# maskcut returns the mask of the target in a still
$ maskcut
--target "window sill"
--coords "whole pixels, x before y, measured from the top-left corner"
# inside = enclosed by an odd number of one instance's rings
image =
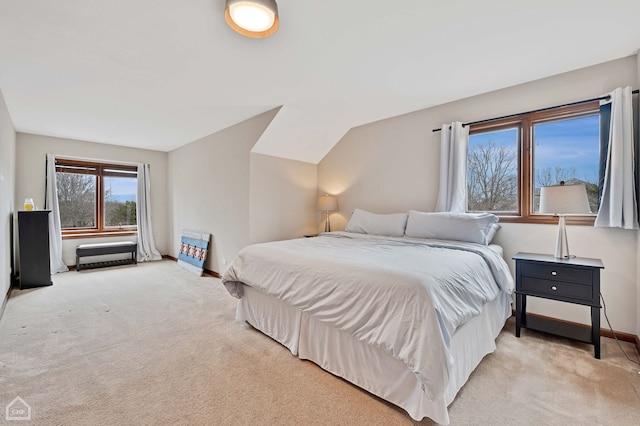
[[[501,223],[519,223],[542,224],[558,224],[558,216],[531,216],[527,217],[519,216],[502,216],[498,215]],[[593,226],[595,222],[595,216],[566,216],[566,225]]]
[[[96,238],[113,237],[126,236],[130,236],[137,235],[137,230],[127,230],[125,231],[119,231],[91,232],[80,232],[64,233],[63,231],[62,238],[63,240],[68,239],[77,239]]]

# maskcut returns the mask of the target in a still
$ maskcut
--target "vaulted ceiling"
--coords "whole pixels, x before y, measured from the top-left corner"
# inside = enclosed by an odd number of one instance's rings
[[[248,39],[232,31],[224,21],[224,0],[61,0],[0,0],[0,85],[17,131],[120,145],[168,151],[276,107],[282,106],[252,151],[317,164],[350,128],[397,115],[634,54],[640,46],[640,0],[540,0],[525,2],[502,0],[339,0],[279,0],[280,30],[268,39]]]

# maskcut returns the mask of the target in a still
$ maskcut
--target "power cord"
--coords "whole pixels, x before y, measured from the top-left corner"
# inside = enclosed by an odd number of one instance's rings
[[[618,346],[627,359],[631,362],[635,364],[640,365],[640,362],[634,360],[629,357],[629,356],[623,348],[615,333],[612,328],[611,323],[608,317],[607,312],[606,305],[603,297],[601,293],[600,294],[600,299],[602,300],[604,315],[607,322],[610,330]]]

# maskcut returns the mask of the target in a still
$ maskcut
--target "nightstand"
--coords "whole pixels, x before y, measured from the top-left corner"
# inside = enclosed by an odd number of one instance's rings
[[[600,270],[605,268],[600,259],[582,258],[558,259],[551,255],[518,252],[513,258],[516,262],[516,337],[520,337],[521,327],[550,333],[593,344],[595,358],[600,359]],[[591,307],[591,329],[561,321],[526,314],[526,304],[527,296],[532,296],[587,306]]]

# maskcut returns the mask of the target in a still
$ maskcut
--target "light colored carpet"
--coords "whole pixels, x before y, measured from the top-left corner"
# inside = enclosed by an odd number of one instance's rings
[[[123,267],[57,274],[51,287],[13,292],[0,325],[0,422],[4,420],[4,407],[18,395],[32,407],[32,419],[35,424],[82,424],[101,425],[124,424],[350,424],[415,424],[405,412],[327,373],[310,362],[297,360],[283,347],[248,326],[234,322],[235,302],[216,278],[193,276],[169,260]],[[498,350],[484,359],[449,409],[453,425],[555,425],[588,424],[633,425],[640,419],[640,376],[637,368],[623,357],[613,340],[603,339],[602,360],[594,360],[590,346],[525,330],[521,339],[514,338],[512,318],[498,338]],[[625,343],[625,348],[635,356],[634,347]],[[432,424],[427,418],[420,424]]]

